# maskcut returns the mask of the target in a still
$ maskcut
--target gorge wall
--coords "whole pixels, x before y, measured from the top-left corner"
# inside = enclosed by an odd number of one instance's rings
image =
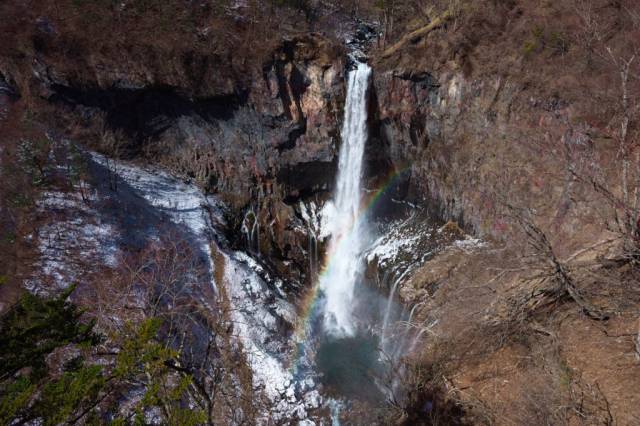
[[[475,2],[458,9],[429,10],[422,23],[407,8],[404,28],[390,41],[377,47],[373,62],[375,91],[378,101],[379,134],[385,142],[389,159],[397,170],[410,170],[408,197],[445,220],[453,220],[466,231],[483,239],[483,247],[453,246],[441,251],[415,272],[399,290],[402,301],[417,307],[414,317],[429,326],[423,355],[429,368],[444,359],[443,376],[455,377],[439,383],[446,389],[459,392],[466,405],[489,424],[534,424],[544,418],[563,425],[572,416],[561,410],[551,414],[547,407],[577,404],[573,395],[587,389],[585,419],[576,422],[603,421],[609,416],[625,424],[638,415],[625,388],[636,388],[628,377],[618,374],[604,356],[616,357],[614,364],[628,366],[637,378],[638,364],[621,360],[633,352],[637,335],[637,274],[616,261],[624,256],[624,238],[633,238],[635,226],[619,225],[626,220],[636,222],[639,214],[625,196],[624,147],[631,139],[621,136],[625,114],[634,122],[621,103],[624,91],[638,93],[638,84],[627,85],[609,55],[630,58],[635,48],[628,44],[638,20],[622,11],[604,2],[536,4],[513,2]],[[610,37],[604,45],[584,45],[586,38],[606,29]],[[570,371],[571,379],[564,381],[562,371]],[[568,272],[562,279],[556,268]],[[628,333],[627,340],[612,337]],[[489,406],[478,409],[476,402]]]
[[[206,191],[220,195],[230,207],[229,216],[237,246],[245,243],[239,229],[249,229],[252,249],[265,255],[265,260],[294,283],[301,284],[306,278],[309,229],[302,216],[298,202],[325,199],[334,181],[345,85],[345,53],[341,40],[315,33],[282,34],[300,29],[274,29],[274,14],[261,15],[260,24],[272,30],[258,36],[242,19],[248,8],[228,9],[221,20],[226,20],[219,32],[203,26],[179,35],[169,46],[146,35],[134,41],[116,34],[112,40],[96,34],[95,46],[85,41],[80,23],[56,19],[55,10],[42,5],[33,10],[7,7],[5,13],[29,25],[11,33],[15,44],[5,46],[0,72],[13,82],[35,113],[47,111],[56,115],[53,126],[66,133],[71,128],[74,137],[85,142],[88,147],[113,156],[158,164],[196,183]],[[138,11],[126,8],[117,12],[122,20],[116,30],[136,31],[133,21]],[[77,13],[90,13],[92,6],[84,6]],[[289,13],[287,8],[271,10],[271,13]],[[109,17],[103,17],[99,23],[109,24]],[[199,20],[208,14],[197,10]],[[75,16],[72,20],[81,21],[83,16]],[[252,38],[247,46],[244,36]]]
[[[456,222],[467,233],[483,239],[482,245],[449,247],[414,272],[398,290],[402,302],[417,308],[415,316],[421,324],[435,324],[426,335],[433,337],[420,349],[416,364],[440,368],[436,390],[455,394],[456,402],[474,415],[475,423],[536,423],[538,411],[559,421],[554,407],[577,407],[576,395],[587,395],[583,415],[605,419],[607,410],[623,425],[637,419],[638,363],[634,363],[634,340],[637,334],[637,270],[620,255],[624,240],[616,226],[621,209],[618,72],[583,45],[585,21],[570,2],[462,1],[459,8],[434,1],[431,8],[398,8],[395,28],[379,24],[387,33],[370,43],[368,53],[373,68],[365,172],[373,189],[392,171],[403,177],[399,197],[427,210],[439,220]],[[257,1],[259,8],[237,1],[220,8],[172,3],[147,10],[127,1],[121,7],[73,1],[73,5],[57,6],[46,2],[8,2],[0,6],[7,41],[0,46],[0,108],[19,97],[19,121],[45,132],[64,134],[89,148],[142,164],[155,163],[225,200],[229,239],[234,246],[248,248],[299,294],[309,284],[309,242],[316,230],[308,217],[330,195],[335,176],[348,65],[344,43],[345,34],[357,34],[362,24],[352,19],[351,10],[321,6],[314,22],[300,10]],[[619,16],[623,8],[594,1],[611,32],[613,47],[624,53],[625,40],[636,41],[638,27]],[[411,424],[411,409],[420,414],[424,404],[407,408],[398,418]],[[637,137],[638,117],[629,120],[630,137]],[[607,365],[609,353],[603,348],[614,347],[616,366]],[[383,15],[363,9],[362,14],[377,19]],[[632,93],[638,94],[637,78],[628,85]],[[463,233],[452,223],[445,230]],[[630,181],[638,179],[638,171],[631,171]],[[594,306],[608,315],[594,315]]]

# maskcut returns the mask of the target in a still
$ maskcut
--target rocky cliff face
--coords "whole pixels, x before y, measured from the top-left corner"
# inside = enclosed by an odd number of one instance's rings
[[[577,106],[557,97],[541,97],[539,92],[533,93],[515,77],[496,76],[472,77],[455,68],[434,70],[427,66],[408,67],[382,68],[373,79],[378,99],[379,129],[388,151],[388,156],[397,170],[410,170],[409,198],[425,205],[437,216],[447,220],[456,220],[469,231],[481,236],[501,240],[517,237],[519,229],[514,229],[510,209],[515,206],[523,209],[536,208],[541,226],[553,231],[562,243],[572,242],[574,247],[600,236],[575,233],[579,222],[586,227],[595,213],[588,206],[572,204],[569,191],[575,184],[568,171],[572,155],[581,150],[591,150],[590,155],[606,155],[607,147],[599,146],[600,154],[584,144],[588,134],[598,131],[585,123],[574,125],[570,119],[579,114]],[[571,215],[580,215],[580,221]]]
[[[443,218],[454,219],[466,224],[470,230],[484,234],[491,234],[492,228],[483,223],[483,217],[492,213],[483,211],[483,202],[480,198],[488,191],[479,180],[483,177],[472,174],[470,168],[476,165],[499,168],[501,164],[492,164],[487,158],[490,139],[503,137],[507,116],[501,114],[509,109],[516,88],[503,90],[490,81],[468,81],[461,72],[448,71],[435,73],[427,67],[405,68],[401,67],[378,71],[374,80],[375,89],[378,97],[380,134],[388,143],[389,157],[397,169],[409,169],[411,173],[411,196],[415,201],[429,205],[432,211]],[[505,86],[498,80],[497,85]]]
[[[90,56],[86,62],[57,64],[42,54],[32,58],[30,88],[62,114],[88,145],[110,155],[138,158],[157,163],[197,183],[207,191],[219,194],[231,207],[230,214],[238,244],[246,244],[272,261],[279,272],[301,283],[307,266],[308,228],[302,218],[297,202],[326,197],[334,180],[336,156],[344,95],[344,57],[342,47],[319,35],[311,34],[284,40],[260,67],[247,70],[249,75],[223,75],[230,70],[222,65],[208,66],[209,58],[198,67],[187,61],[162,65],[161,70],[149,58],[154,56],[153,51],[140,58],[130,58],[114,67],[105,65],[105,60]],[[246,241],[238,239],[242,227],[245,231]]]
[[[639,303],[633,282],[639,277],[625,261],[625,250],[637,251],[637,242],[623,248],[624,234],[635,227],[619,224],[625,220],[637,221],[638,210],[624,201],[624,152],[620,130],[625,121],[620,73],[610,64],[590,57],[599,48],[583,45],[585,11],[560,2],[541,7],[513,0],[508,2],[474,2],[455,17],[430,33],[429,22],[441,22],[435,13],[423,22],[421,37],[399,34],[400,44],[378,49],[374,55],[374,78],[379,132],[395,169],[409,171],[408,196],[443,219],[456,221],[468,232],[482,239],[455,243],[426,262],[400,286],[400,297],[415,308],[414,316],[420,324],[434,324],[417,362],[429,365],[445,360],[444,373],[457,378],[445,383],[447,389],[466,389],[456,397],[478,417],[471,423],[510,424],[536,424],[543,417],[556,424],[572,424],[573,414],[547,408],[580,405],[574,396],[587,388],[583,422],[614,421],[628,423],[639,414],[627,391],[640,370],[635,362],[629,375],[617,373],[595,347],[610,346],[609,357],[634,352],[638,320],[626,309]],[[608,47],[621,57],[633,55],[634,48],[627,45],[638,23],[611,5],[594,1],[601,8],[597,20],[612,34]],[[638,93],[639,87],[629,79],[625,91]],[[624,329],[628,339],[609,338]],[[532,360],[525,366],[518,363],[522,357]],[[530,396],[545,403],[526,403]],[[551,43],[561,33],[561,44]],[[499,393],[485,392],[490,385]],[[479,401],[485,408],[471,408]]]
[[[2,5],[2,12],[8,19],[2,25],[12,39],[0,49],[0,74],[17,88],[32,110],[55,128],[107,155],[159,164],[196,183],[206,191],[218,194],[229,206],[230,239],[264,255],[264,260],[295,283],[304,282],[310,231],[299,203],[325,199],[333,185],[345,87],[345,53],[343,43],[334,36],[354,24],[339,14],[327,20],[328,35],[309,31],[309,18],[300,9],[267,2],[250,3],[240,2],[186,6],[177,1],[155,6],[127,2],[120,5],[78,3],[53,7],[45,3]],[[175,29],[167,25],[167,19],[173,20]],[[326,19],[321,13],[313,19]]]
[[[619,74],[582,45],[584,28],[572,2],[477,1],[455,9],[450,2],[433,1],[433,8],[420,11],[399,4],[395,34],[387,34],[389,42],[369,51],[373,68],[367,160],[368,186],[376,188],[392,169],[402,176],[398,191],[442,219],[455,221],[476,238],[436,254],[428,244],[407,245],[401,255],[424,263],[397,291],[423,324],[437,324],[423,353],[430,362],[439,355],[437,343],[449,344],[441,364],[455,373],[452,388],[470,389],[469,406],[477,400],[503,418],[513,406],[524,407],[515,417],[529,417],[527,385],[537,380],[534,399],[553,394],[559,400],[543,401],[544,408],[571,407],[578,392],[607,395],[617,419],[632,419],[634,401],[615,390],[637,388],[637,364],[629,381],[607,370],[608,355],[592,348],[609,346],[614,334],[619,354],[632,355],[637,328],[637,268],[619,255],[619,236],[614,228],[620,212],[620,144]],[[0,49],[0,113],[19,94],[23,98],[25,122],[36,116],[48,130],[56,128],[104,154],[163,166],[226,201],[230,243],[246,248],[295,288],[308,281],[309,262],[314,258],[315,207],[329,195],[334,180],[345,89],[344,16],[316,25],[327,33],[314,33],[300,15],[278,15],[270,2],[253,9],[245,2],[231,2],[220,11],[210,6],[168,1],[143,11],[135,1],[117,6],[75,1],[73,10],[27,1],[1,4],[3,34],[12,36]],[[613,48],[624,55],[624,40],[637,40],[637,19],[621,18],[624,8],[598,0],[601,21],[610,20]],[[598,323],[605,332],[586,332],[578,339],[575,329],[593,329],[593,305],[601,306],[615,319]],[[485,394],[484,377],[491,373],[503,396]],[[162,27],[176,15],[180,24],[174,32]],[[630,134],[637,139],[637,115],[629,121]],[[418,234],[424,223],[416,223],[405,233]],[[628,89],[638,94],[637,79],[632,79]],[[361,38],[369,41],[375,31],[369,30]],[[500,375],[493,366],[507,366]],[[457,238],[463,233],[451,223]],[[629,179],[639,179],[632,170]]]

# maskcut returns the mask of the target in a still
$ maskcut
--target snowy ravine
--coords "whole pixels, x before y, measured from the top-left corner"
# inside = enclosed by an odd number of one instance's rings
[[[263,420],[303,420],[309,425],[316,424],[308,419],[308,411],[321,407],[322,399],[312,380],[294,381],[293,375],[284,367],[290,351],[286,334],[282,332],[283,324],[293,324],[297,318],[295,308],[284,298],[279,281],[268,276],[265,270],[247,253],[228,250],[223,246],[224,238],[219,230],[226,225],[222,214],[224,207],[216,197],[204,195],[195,185],[186,183],[158,169],[142,168],[119,161],[115,162],[93,152],[92,159],[98,164],[107,168],[144,200],[170,218],[174,223],[187,227],[202,251],[206,253],[209,259],[212,286],[216,291],[224,284],[231,308],[231,320],[253,373],[254,390],[264,393],[274,406]],[[212,244],[224,258],[224,282],[216,284],[211,252]]]
[[[192,245],[194,255],[199,256],[208,268],[208,281],[211,287],[194,295],[209,309],[216,310],[222,296],[226,295],[234,331],[231,343],[237,350],[243,350],[252,372],[253,386],[256,395],[264,395],[270,408],[264,413],[261,423],[292,422],[309,426],[323,422],[309,413],[323,406],[324,401],[311,378],[296,377],[286,368],[292,352],[288,335],[296,320],[296,308],[286,300],[281,281],[271,276],[250,254],[229,249],[225,236],[224,204],[214,196],[206,195],[195,186],[157,168],[140,166],[121,161],[115,161],[96,153],[86,153],[86,162],[92,179],[83,182],[84,192],[52,189],[41,194],[37,207],[47,219],[35,235],[27,237],[37,241],[39,254],[34,265],[35,275],[25,280],[25,287],[33,293],[53,294],[88,275],[119,267],[122,253],[160,238],[160,233],[173,232]],[[224,264],[224,273],[216,275],[215,264]],[[213,262],[213,250],[224,262]],[[54,141],[65,146],[70,146],[68,141]]]
[[[208,260],[210,272],[213,276],[213,266],[210,245],[214,235],[214,223],[223,224],[222,204],[214,197],[204,195],[196,186],[185,183],[158,169],[145,169],[119,161],[114,161],[96,153],[91,153],[92,160],[106,169],[108,174],[116,177],[127,185],[134,194],[142,198],[151,206],[164,216],[168,216],[173,223],[187,228],[198,245],[198,249],[205,253]],[[212,278],[211,282],[214,290],[217,294],[216,284]],[[117,188],[118,184],[117,180],[112,184]]]

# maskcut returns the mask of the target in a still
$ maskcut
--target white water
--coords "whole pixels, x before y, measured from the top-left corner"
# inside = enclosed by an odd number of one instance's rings
[[[326,332],[335,335],[353,335],[355,329],[352,319],[352,308],[355,285],[362,272],[362,263],[360,258],[366,233],[365,220],[358,220],[362,196],[361,183],[364,150],[367,138],[367,106],[366,97],[371,69],[368,65],[362,63],[349,73],[343,127],[341,132],[342,142],[339,158],[337,184],[333,202],[330,206],[329,231],[331,238],[329,250],[329,263],[327,273],[323,275],[319,284],[325,296],[324,324]]]
[[[390,291],[388,298],[384,316],[383,320],[382,331],[381,343],[384,347],[385,340],[387,333],[389,325],[389,320],[392,308],[393,301],[397,286],[400,282],[400,279],[396,279]]]

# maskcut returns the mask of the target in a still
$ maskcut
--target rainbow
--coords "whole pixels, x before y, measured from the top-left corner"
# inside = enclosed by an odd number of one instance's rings
[[[311,322],[318,316],[321,305],[322,295],[319,285],[321,280],[331,269],[334,258],[333,253],[337,251],[336,247],[348,240],[349,236],[366,217],[368,212],[378,205],[384,194],[395,185],[401,176],[411,168],[406,167],[390,173],[376,191],[363,197],[362,205],[357,216],[348,233],[338,237],[339,239],[333,242],[334,249],[330,252],[326,254],[324,261],[316,278],[313,286],[304,297],[301,304],[300,312],[293,336],[296,343],[295,351],[291,365],[290,370],[295,376],[301,369],[301,364],[309,347],[311,335]]]

